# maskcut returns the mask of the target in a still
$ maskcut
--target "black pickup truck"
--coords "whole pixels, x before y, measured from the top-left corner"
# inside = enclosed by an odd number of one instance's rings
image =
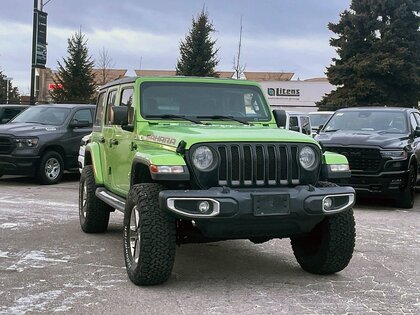
[[[395,199],[397,206],[405,208],[413,208],[415,196],[415,187],[420,164],[420,113],[417,109],[403,108],[377,107],[368,107],[364,108],[350,108],[337,110],[315,138],[321,143],[325,150],[339,153],[345,155],[349,162],[351,173],[351,178],[338,180],[338,184],[349,184],[355,188],[357,194],[361,195],[365,194],[378,195]]]
[[[0,126],[0,175],[18,175],[37,176],[42,184],[54,184],[60,181],[65,170],[78,170],[78,164],[77,159],[81,138],[92,131],[92,118],[95,109],[95,105],[67,104],[49,104],[32,106],[7,123]]]

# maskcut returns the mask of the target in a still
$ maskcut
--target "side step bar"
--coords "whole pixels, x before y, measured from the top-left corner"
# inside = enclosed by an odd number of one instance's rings
[[[125,199],[117,195],[110,192],[106,189],[102,187],[100,187],[96,189],[95,194],[99,199],[103,201],[109,205],[122,212],[124,212],[125,206]]]

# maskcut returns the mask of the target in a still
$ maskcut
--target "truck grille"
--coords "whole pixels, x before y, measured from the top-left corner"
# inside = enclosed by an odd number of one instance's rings
[[[346,156],[349,162],[349,166],[351,171],[375,172],[379,171],[382,162],[382,158],[380,153],[378,149],[368,148],[341,147],[332,147],[324,146],[327,151],[335,152]]]
[[[315,182],[318,176],[318,168],[310,174],[301,169],[298,159],[299,147],[309,144],[266,143],[268,144],[238,143],[225,143],[221,144],[205,144],[213,149],[218,154],[219,164],[213,172],[206,173],[193,169],[196,174],[201,186],[209,186],[248,187],[264,186],[268,187],[296,185],[310,182],[311,183]],[[320,151],[315,146],[311,146],[318,152]]]
[[[0,137],[0,154],[8,154],[12,152],[14,148],[13,143],[11,139],[6,137]]]

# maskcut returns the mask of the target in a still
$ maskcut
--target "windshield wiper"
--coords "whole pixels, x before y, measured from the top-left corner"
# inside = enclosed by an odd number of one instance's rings
[[[322,131],[327,133],[330,132],[335,132],[341,130],[339,129],[331,129],[329,130],[324,130]]]
[[[220,119],[227,120],[231,120],[239,122],[243,124],[250,125],[250,123],[246,120],[236,117],[228,115],[211,115],[207,116],[197,116],[197,118],[208,119],[213,119],[211,120]]]
[[[198,124],[202,124],[202,122],[194,117],[187,116],[183,115],[169,114],[164,114],[162,115],[146,115],[145,119],[146,118],[153,118],[172,119],[181,119],[185,120]]]

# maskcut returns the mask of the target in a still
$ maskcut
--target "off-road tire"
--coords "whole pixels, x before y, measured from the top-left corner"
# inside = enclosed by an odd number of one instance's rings
[[[175,258],[176,236],[176,228],[175,219],[163,211],[159,208],[158,197],[160,191],[163,190],[163,186],[155,183],[133,185],[130,191],[127,199],[124,217],[124,231],[123,235],[124,247],[124,253],[126,268],[129,277],[132,282],[137,285],[153,285],[160,284],[168,280],[171,274]]]
[[[87,233],[102,233],[106,231],[109,223],[110,211],[114,210],[113,208],[98,198],[95,194],[97,187],[95,180],[93,167],[90,165],[84,167],[80,177],[79,190],[79,218],[81,229]]]
[[[415,196],[415,186],[417,177],[416,170],[413,164],[411,164],[409,170],[407,182],[406,186],[404,188],[401,192],[401,193],[395,201],[397,206],[398,207],[410,209],[414,206]]]
[[[343,270],[351,260],[355,244],[355,223],[352,208],[340,213],[326,216],[320,223],[318,223],[310,233],[303,236],[295,237],[291,237],[291,243],[294,254],[300,266],[306,271],[315,274],[332,274]],[[319,182],[316,187],[333,187],[337,185],[327,182]]]
[[[37,176],[41,184],[45,185],[49,185],[56,184],[61,181],[64,171],[64,164],[62,156],[58,152],[54,151],[48,151],[43,154],[37,172]],[[53,169],[49,169],[50,166]]]

